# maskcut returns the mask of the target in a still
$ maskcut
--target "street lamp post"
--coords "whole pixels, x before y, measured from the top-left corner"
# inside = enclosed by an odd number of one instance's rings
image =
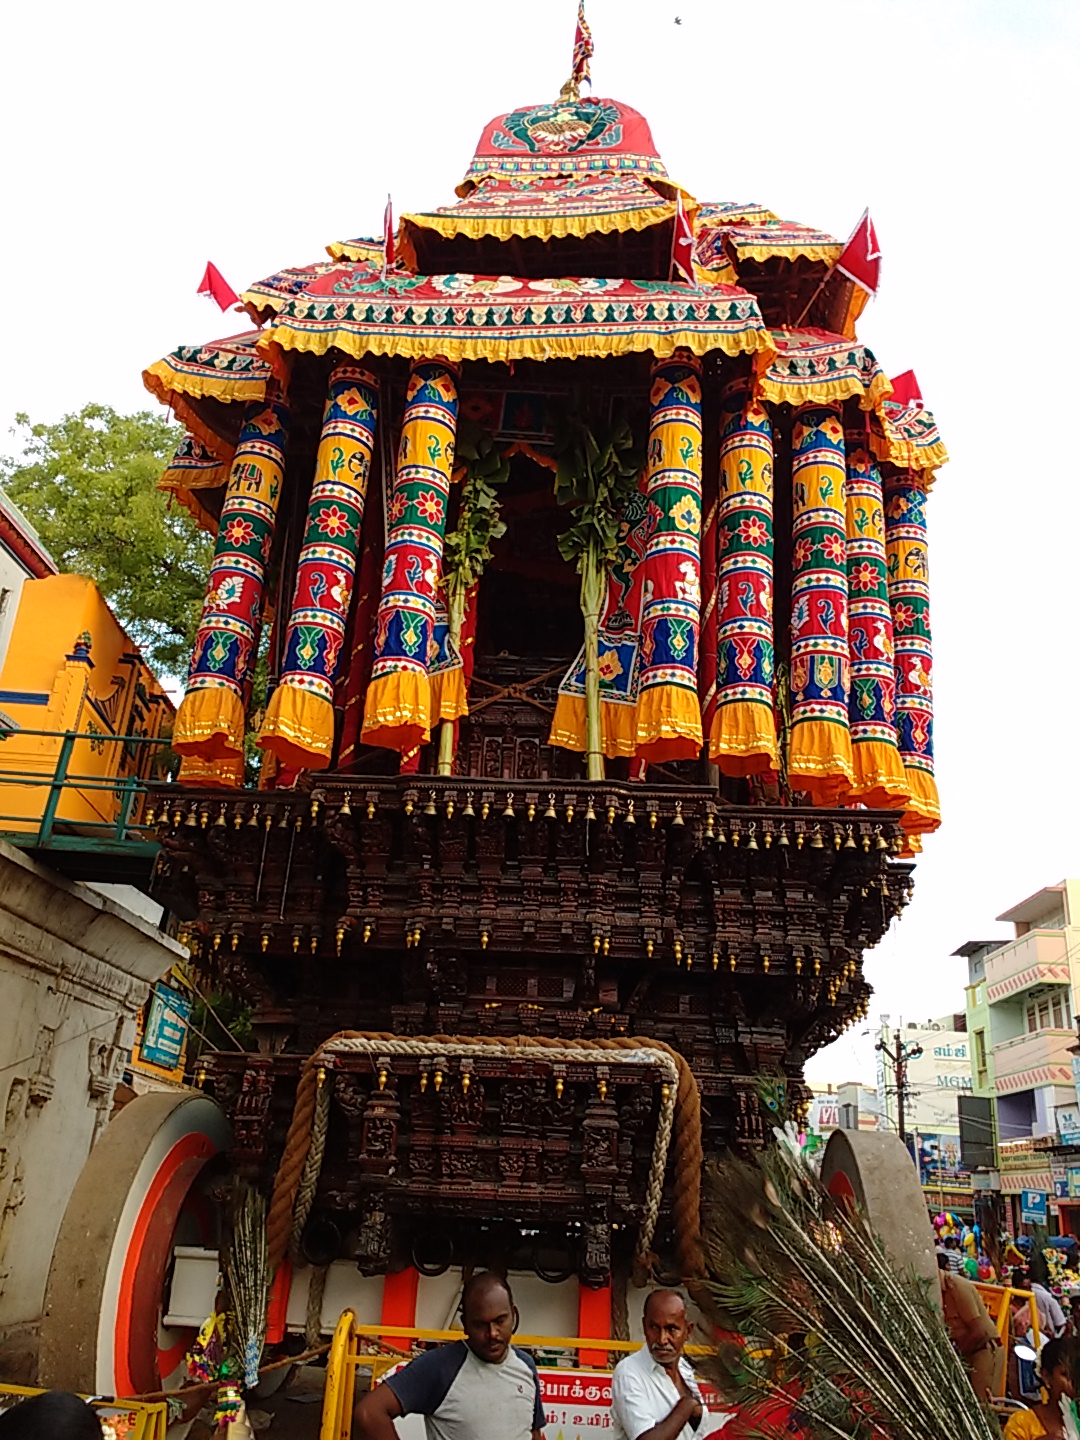
[[[893,1066],[897,1096],[897,1124],[899,1137],[906,1146],[905,1111],[906,1066],[911,1061],[922,1057],[923,1050],[920,1044],[904,1042],[898,1034],[892,1049],[882,1040],[878,1041],[875,1048],[886,1056]]]

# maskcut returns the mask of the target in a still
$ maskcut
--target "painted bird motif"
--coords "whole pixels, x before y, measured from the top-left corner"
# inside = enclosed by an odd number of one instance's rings
[[[411,587],[415,590],[417,587],[423,575],[423,569],[421,559],[416,555],[411,555],[405,567],[405,577]]]

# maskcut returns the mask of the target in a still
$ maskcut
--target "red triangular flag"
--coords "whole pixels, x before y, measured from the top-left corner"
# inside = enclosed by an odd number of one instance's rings
[[[876,295],[880,280],[881,252],[872,220],[868,208],[864,213],[834,267],[871,295]]]
[[[688,283],[694,283],[693,260],[693,252],[694,242],[692,229],[684,208],[681,191],[676,191],[676,200],[670,270],[670,278],[674,279],[680,274]]]
[[[388,194],[384,215],[384,259],[382,273],[382,277],[385,281],[388,270],[394,267],[396,256],[396,249],[391,196]]]
[[[917,379],[913,370],[910,370],[892,378],[893,393],[889,398],[892,402],[903,405],[922,405],[923,401]]]
[[[227,283],[213,262],[208,262],[204,275],[196,293],[213,299],[223,312],[240,303],[239,297]]]

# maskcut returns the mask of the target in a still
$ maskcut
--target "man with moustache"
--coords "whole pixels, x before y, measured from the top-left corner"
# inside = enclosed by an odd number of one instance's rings
[[[691,1366],[682,1353],[691,1333],[683,1298],[674,1290],[662,1289],[651,1292],[646,1301],[643,1314],[645,1346],[616,1365],[612,1381],[612,1440],[693,1440],[700,1430],[706,1409]]]

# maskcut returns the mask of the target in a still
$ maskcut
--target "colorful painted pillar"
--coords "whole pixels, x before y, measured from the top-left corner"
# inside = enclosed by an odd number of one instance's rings
[[[927,483],[931,472],[894,472],[885,480],[885,535],[888,583],[895,647],[899,750],[910,792],[903,819],[905,829],[913,835],[935,830],[940,825],[940,809],[933,762],[932,641],[930,620],[928,551],[926,521]]]
[[[445,361],[415,361],[409,378],[395,481],[388,514],[389,525],[375,638],[375,660],[365,701],[362,741],[404,752],[428,741],[432,724],[445,717],[432,714],[429,669],[433,656],[437,590],[440,577],[458,414],[457,374]]]
[[[334,687],[351,601],[377,423],[379,385],[372,375],[354,363],[336,365],[331,374],[302,549],[298,558],[296,582],[286,637],[281,678],[269,702],[258,742],[283,764],[296,768],[319,769],[330,765],[334,741]]]
[[[868,807],[894,808],[908,801],[910,790],[897,744],[893,630],[886,571],[884,504],[880,471],[867,446],[865,427],[846,433],[846,512],[851,680],[849,711],[854,776],[851,795]]]
[[[833,805],[849,794],[854,774],[848,714],[849,679],[848,600],[846,565],[845,446],[839,405],[802,405],[795,414],[792,447],[793,522],[791,648],[791,734],[787,771],[792,788],[806,792],[815,805]]]
[[[283,402],[275,399],[251,403],[247,410],[234,457],[219,523],[215,551],[184,697],[176,717],[173,745],[178,754],[207,762],[235,760],[242,756],[245,730],[243,686],[255,660],[256,641],[262,614],[265,573],[271,550],[284,473],[288,412]]]
[[[773,516],[773,446],[771,421],[763,403],[750,395],[750,381],[737,380],[725,392],[722,403],[719,506],[717,528],[717,705],[709,733],[709,756],[726,775],[745,776],[779,769],[774,709],[775,657],[773,634],[774,535]]]
[[[700,360],[681,349],[671,359],[655,362],[652,373],[647,469],[647,495],[652,524],[643,565],[642,663],[637,711],[637,757],[651,764],[698,757],[702,743],[701,712],[697,689],[697,657],[700,615],[700,560],[702,441]]]

